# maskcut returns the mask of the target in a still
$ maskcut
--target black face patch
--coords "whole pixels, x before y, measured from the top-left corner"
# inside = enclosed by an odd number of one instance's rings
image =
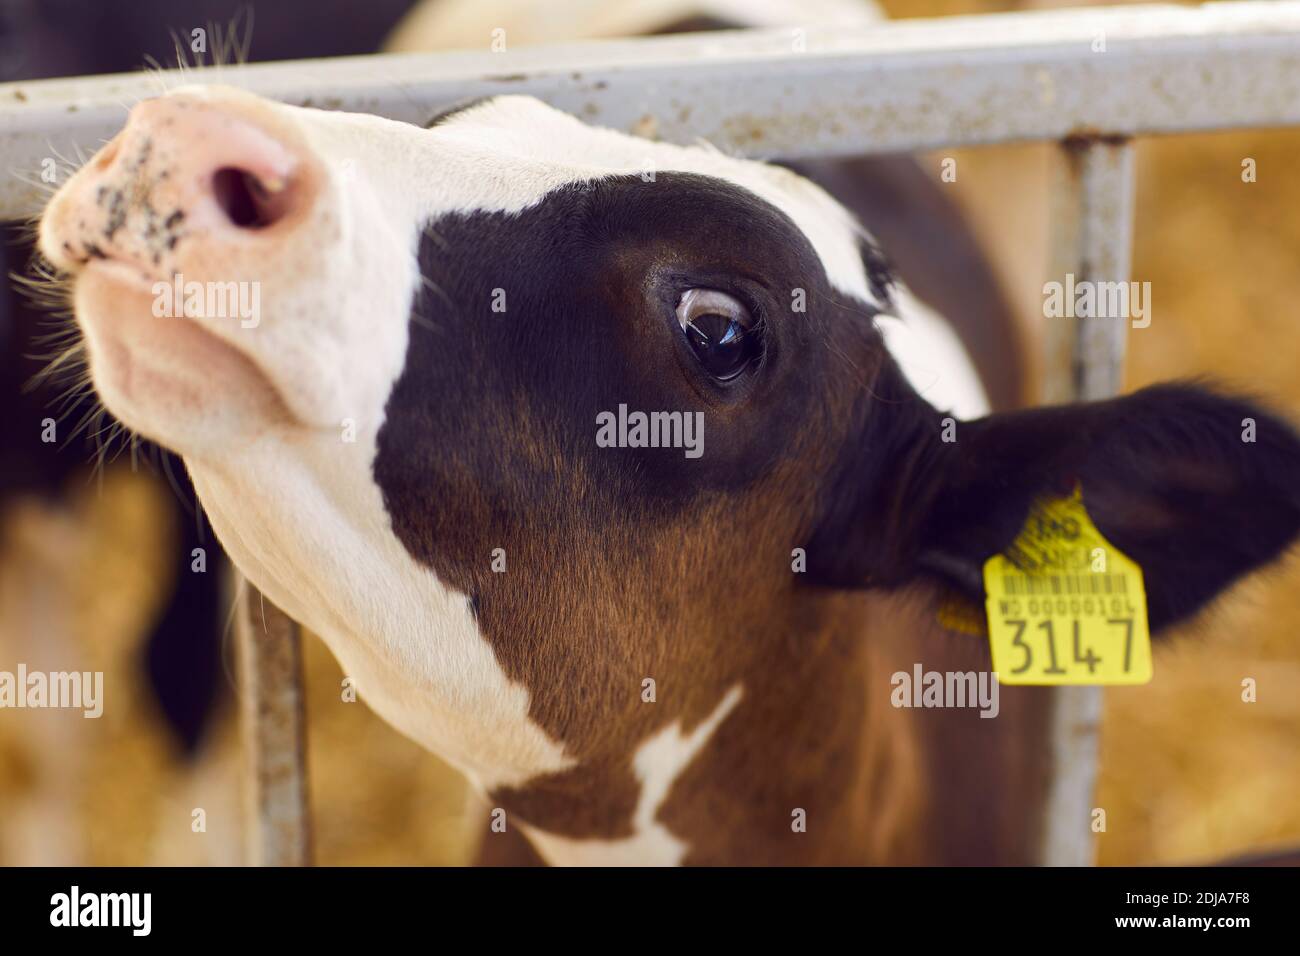
[[[777,641],[796,589],[898,587],[935,579],[982,601],[982,562],[1008,546],[1036,498],[1079,486],[1101,532],[1144,568],[1153,631],[1191,615],[1239,576],[1279,556],[1300,530],[1300,445],[1290,426],[1252,406],[1191,387],[1153,389],[1109,402],[998,415],[958,426],[955,442],[944,438],[944,418],[918,396],[885,351],[867,307],[834,292],[809,242],[784,214],[735,185],[702,176],[667,172],[648,182],[633,175],[563,188],[521,213],[450,216],[432,225],[420,244],[420,266],[428,285],[414,306],[406,364],[388,402],[373,470],[395,533],[409,552],[455,589],[475,596],[476,617],[511,678],[567,694],[540,722],[558,736],[574,714],[604,707],[608,719],[629,697],[608,694],[606,684],[632,679],[617,663],[641,643],[660,642],[654,663],[699,669],[701,645],[721,647],[711,707],[737,647],[733,623],[748,607],[765,609],[747,628]],[[762,354],[749,373],[728,384],[709,379],[695,360],[673,312],[683,291],[716,288],[744,302],[762,330]],[[598,415],[619,410],[703,415],[704,455],[689,459],[680,448],[605,448],[596,443]],[[791,548],[807,548],[807,574],[790,574]],[[1255,422],[1256,440],[1241,438],[1246,422]]]
[[[695,728],[737,686],[744,693],[699,760],[672,788],[679,820],[696,820],[700,805],[753,818],[747,832],[761,833],[816,788],[843,798],[871,699],[867,677],[877,648],[913,660],[907,640],[938,628],[907,604],[936,597],[935,581],[982,602],[981,563],[1008,546],[1036,497],[1081,485],[1085,503],[1103,534],[1144,568],[1153,631],[1193,613],[1237,577],[1279,555],[1300,530],[1300,443],[1286,424],[1247,405],[1187,387],[1150,390],[1110,402],[993,416],[958,426],[955,443],[944,440],[944,418],[917,395],[886,352],[867,307],[835,293],[807,240],[783,213],[725,181],[663,172],[652,183],[630,176],[562,188],[520,214],[452,215],[430,225],[418,252],[426,286],[413,306],[406,365],[389,399],[373,469],[394,533],[412,556],[470,599],[475,621],[506,676],[529,691],[529,717],[576,761],[572,768],[491,793],[495,804],[553,834],[611,839],[629,836],[643,788],[632,763],[637,747],[671,721]],[[713,288],[744,302],[762,330],[762,356],[743,377],[722,384],[702,372],[673,313],[683,290]],[[597,445],[597,417],[620,407],[704,416],[704,455],[689,459],[680,448],[608,448]],[[984,736],[945,753],[944,779],[1000,780],[996,743]],[[1006,733],[1044,726],[1034,697],[1008,694]],[[907,590],[878,620],[849,589]],[[961,670],[991,667],[983,645],[959,645]],[[645,677],[658,682],[653,707],[641,697]],[[1247,418],[1258,426],[1248,448],[1239,431]],[[806,550],[806,571],[792,567],[794,549]],[[712,823],[687,837],[707,842]]]
[[[548,535],[566,528],[600,535],[608,520],[654,522],[704,496],[740,493],[783,461],[808,455],[808,436],[822,430],[834,379],[848,383],[883,350],[865,307],[834,292],[811,245],[786,215],[741,188],[711,177],[660,172],[652,182],[632,175],[561,188],[521,214],[452,215],[432,224],[421,241],[420,266],[428,284],[415,306],[405,369],[390,398],[374,470],[396,533],[413,555],[466,589],[477,576],[467,569],[487,565],[489,551],[523,535]],[[757,322],[763,353],[752,370],[725,385],[708,377],[694,356],[675,317],[676,303],[688,288],[720,289],[744,303]],[[703,453],[689,459],[680,448],[608,448],[597,446],[597,416],[626,410],[703,416]],[[856,343],[834,343],[848,331]]]

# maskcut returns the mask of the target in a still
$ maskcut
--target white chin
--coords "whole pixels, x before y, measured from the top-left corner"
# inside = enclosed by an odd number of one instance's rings
[[[106,407],[129,428],[178,452],[185,453],[251,439],[272,426],[289,424],[291,420],[277,391],[248,357],[185,317],[155,317],[152,312],[153,295],[135,272],[116,263],[95,261],[78,276],[75,293],[75,311],[86,342],[92,380]]]

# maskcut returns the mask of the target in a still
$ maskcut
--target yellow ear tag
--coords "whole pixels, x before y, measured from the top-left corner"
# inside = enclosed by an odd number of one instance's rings
[[[1141,568],[1107,541],[1087,515],[1078,486],[1070,497],[1036,502],[1021,532],[1006,552],[990,558],[984,565],[986,605],[993,665],[1000,683],[1030,685],[1127,685],[1148,683],[1153,675],[1145,593]]]

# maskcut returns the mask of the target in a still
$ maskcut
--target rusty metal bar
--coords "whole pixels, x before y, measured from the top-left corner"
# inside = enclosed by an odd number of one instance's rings
[[[787,158],[893,152],[1086,134],[1134,134],[1300,124],[1300,1],[1179,6],[1129,6],[888,22],[857,28],[777,29],[649,38],[491,52],[479,52],[383,55],[256,65],[201,73],[188,79],[228,83],[295,104],[374,113],[419,124],[443,106],[475,97],[507,93],[531,93],[594,124],[653,133],[666,141],[690,142],[702,137],[724,150],[746,155]],[[12,170],[34,179],[50,156],[90,152],[120,128],[129,105],[164,89],[159,75],[133,74],[0,85],[0,219],[15,218],[38,210],[42,191],[7,174]],[[165,85],[176,86],[186,79],[169,73]]]
[[[245,811],[250,825],[245,826],[246,861],[255,866],[302,866],[311,864],[311,842],[305,752],[305,729],[300,626],[259,593],[250,583],[245,582],[240,593],[236,629],[239,666],[240,711],[246,763]]]
[[[1053,192],[1053,280],[1064,282],[1071,274],[1075,282],[1128,282],[1130,277],[1134,200],[1134,149],[1129,141],[1113,139],[1075,139],[1062,142],[1061,182]],[[1095,859],[1095,842],[1091,828],[1103,691],[1097,687],[1054,688],[1050,734],[1053,765],[1040,846],[1041,862],[1048,865],[1091,865]],[[1103,399],[1117,394],[1122,389],[1128,317],[1048,317],[1045,333],[1047,352],[1043,394],[1045,402]]]

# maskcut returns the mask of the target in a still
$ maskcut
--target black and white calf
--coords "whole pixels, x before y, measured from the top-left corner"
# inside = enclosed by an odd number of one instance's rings
[[[1035,497],[1078,484],[1101,531],[1144,568],[1154,630],[1189,616],[1244,573],[1279,556],[1300,531],[1300,444],[1288,426],[1253,406],[1191,387],[1162,387],[1105,403],[993,415],[961,423],[955,442],[942,440],[945,415],[977,411],[982,400],[969,368],[912,370],[892,357],[879,327],[891,305],[891,281],[872,243],[829,195],[788,170],[592,128],[527,97],[497,97],[441,117],[430,128],[274,104],[233,89],[196,86],[136,105],[125,129],[58,193],[41,222],[41,251],[74,279],[74,302],[99,395],[121,421],[182,454],[223,546],[257,587],[326,641],[367,700],[387,721],[464,771],[551,862],[1009,862],[1031,860],[1045,794],[1045,698],[1038,689],[1004,688],[998,720],[962,711],[891,708],[889,675],[920,660],[933,670],[989,670],[985,643],[944,629],[934,614],[941,600],[982,601],[981,565],[1010,544]],[[702,416],[705,452],[597,442],[598,422],[618,409]],[[258,289],[259,314],[252,324],[196,306],[158,317],[159,292],[176,280]],[[791,571],[794,548],[807,552],[807,571]],[[1255,442],[1242,442],[1242,419],[1253,418]]]

